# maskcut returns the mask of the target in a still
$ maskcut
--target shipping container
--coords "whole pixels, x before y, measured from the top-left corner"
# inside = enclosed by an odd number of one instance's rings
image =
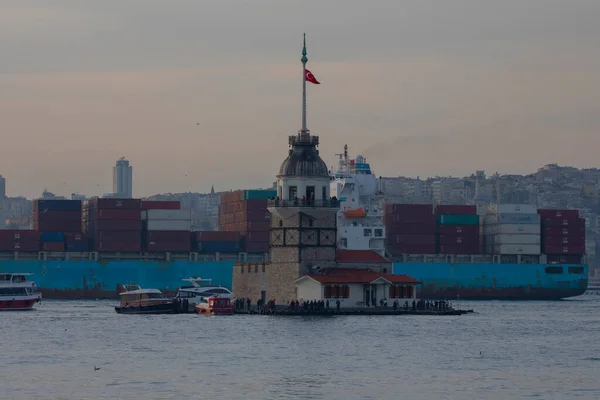
[[[246,243],[244,248],[245,252],[250,253],[269,253],[270,251],[270,245],[268,241],[266,242],[250,242]]]
[[[494,224],[490,225],[484,225],[484,234],[530,234],[539,235],[541,230],[540,224]]]
[[[564,245],[585,246],[585,236],[546,236],[542,239],[545,246],[552,245],[550,246],[557,245],[562,246]]]
[[[33,215],[34,221],[53,221],[51,222],[60,221],[74,221],[81,222],[82,218],[82,210],[52,211],[39,211]]]
[[[458,244],[440,244],[439,249],[439,254],[463,255],[474,255],[479,254],[479,243],[460,243]]]
[[[33,205],[34,213],[36,211],[40,212],[53,210],[68,211],[82,211],[82,201],[78,200],[43,200],[39,199],[33,201]]]
[[[530,234],[498,234],[493,236],[493,243],[496,245],[540,245],[541,241],[540,235]]]
[[[247,229],[244,231],[248,232],[252,232],[254,231],[261,232],[266,232],[270,231],[270,222],[268,221],[248,221],[246,224]]]
[[[67,243],[65,246],[65,251],[70,252],[86,252],[90,251],[90,246],[88,241],[74,241],[76,242]]]
[[[437,215],[437,222],[441,225],[479,225],[480,217],[477,215]]]
[[[40,247],[40,242],[36,240],[30,240],[32,239],[15,241],[8,239],[2,239],[0,242],[0,251],[7,252],[11,252],[15,251],[18,252],[35,252],[39,251]]]
[[[569,226],[565,227],[559,226],[548,226],[544,225],[542,229],[544,236],[585,236],[585,227],[577,227]]]
[[[41,251],[48,252],[64,252],[65,250],[65,243],[63,242],[42,242],[41,245]]]
[[[405,234],[401,235],[388,235],[386,238],[386,242],[389,246],[404,245],[430,245],[436,243],[436,235],[412,234]]]
[[[506,245],[493,245],[493,253],[501,255],[541,255],[541,250],[540,245],[529,245],[511,244]]]
[[[540,224],[540,215],[536,214],[494,214],[492,215],[488,215],[484,217],[484,221],[485,225],[498,224]]]
[[[103,241],[108,242],[112,241],[135,242],[140,241],[142,236],[142,232],[138,230],[109,230],[105,231],[100,230],[91,232],[89,233],[95,241]]]
[[[579,219],[579,210],[570,210],[548,209],[539,209],[538,212],[541,215],[542,219]]]
[[[147,231],[153,231],[155,230],[160,231],[184,231],[191,232],[191,220],[147,220]]]
[[[568,244],[570,245],[545,245],[543,250],[545,254],[572,254],[581,255],[585,254],[585,245],[574,245]]]
[[[153,230],[145,233],[146,239],[148,242],[162,242],[169,243],[182,242],[191,243],[191,233],[188,231],[163,231]]]
[[[439,225],[437,228],[437,232],[441,235],[457,235],[479,236],[479,225]]]
[[[433,214],[433,205],[429,204],[385,204],[385,214],[400,214],[402,215],[414,213],[423,215],[424,214]]]
[[[92,230],[120,230],[124,231],[128,230],[137,231],[142,231],[142,220],[98,220],[93,222],[92,226]]]
[[[18,242],[19,241],[39,241],[40,233],[34,230],[0,230],[0,241]]]
[[[259,242],[269,242],[270,240],[270,231],[251,231],[243,234],[244,239],[246,243]]]
[[[63,232],[41,232],[40,235],[40,240],[43,242],[64,242],[65,240],[65,236]]]
[[[87,236],[84,234],[80,232],[73,232],[69,233],[64,233],[65,238],[65,242],[68,244],[76,242],[87,242],[88,240]]]
[[[35,230],[40,232],[51,231],[58,231],[65,232],[80,231],[82,228],[82,221],[34,221],[33,225]]]
[[[241,249],[240,242],[220,242],[212,241],[210,242],[197,242],[197,247],[200,253],[239,253]]]
[[[528,204],[489,204],[488,207],[488,214],[537,214],[537,206]]]
[[[389,246],[387,249],[389,253],[393,255],[412,254],[437,254],[437,248],[436,244],[429,244],[425,245],[399,245]]]
[[[212,231],[198,231],[193,233],[194,241],[201,242],[219,241],[232,242],[238,242],[241,240],[241,236],[239,232]]]
[[[147,219],[149,221],[155,220],[176,221],[191,221],[191,210],[148,210],[142,213],[143,219]]]
[[[398,234],[435,234],[437,226],[433,217],[427,222],[425,223],[394,224],[390,224],[392,223],[385,224],[386,233],[389,235]]]
[[[556,264],[554,263],[563,264],[581,264],[582,262],[582,257],[581,255],[559,254],[557,255],[547,255],[547,262],[551,264]]]
[[[127,209],[100,209],[98,210],[91,211],[88,215],[90,219],[105,220],[141,220],[142,212],[141,210]]]
[[[94,209],[132,209],[136,210],[141,209],[141,199],[127,199],[105,198],[96,198],[88,201],[88,207]]]
[[[164,241],[158,241],[152,240],[147,243],[146,247],[148,252],[181,252],[188,253],[192,250],[190,241],[176,241],[172,242]]]
[[[477,215],[477,210],[476,206],[472,205],[437,205],[435,208],[435,214],[454,215]]]
[[[168,201],[160,200],[162,201],[150,200],[141,200],[141,209],[145,211],[148,210],[180,210],[181,205],[179,200],[173,201]]]
[[[438,238],[438,243],[441,245],[469,245],[479,247],[479,239],[480,241],[479,235],[440,235]]]
[[[277,191],[272,189],[268,189],[270,190],[244,190],[242,196],[242,200],[267,200],[277,196]]]
[[[402,224],[435,224],[436,219],[434,214],[424,213],[417,213],[413,214],[388,214],[384,216],[384,223],[386,226]]]
[[[544,218],[542,221],[542,225],[545,227],[566,227],[581,228],[585,228],[585,219],[581,218],[573,218],[575,219],[565,218],[561,219],[552,217],[553,218]]]
[[[137,241],[128,242],[111,240],[111,241],[102,240],[96,242],[94,248],[96,251],[115,252],[142,252],[141,239]]]

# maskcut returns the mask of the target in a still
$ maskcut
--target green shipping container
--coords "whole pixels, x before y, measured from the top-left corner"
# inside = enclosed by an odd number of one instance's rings
[[[438,215],[437,218],[438,224],[443,225],[479,225],[479,215]]]
[[[277,193],[276,190],[244,190],[243,195],[243,200],[267,200],[273,197],[275,197]]]

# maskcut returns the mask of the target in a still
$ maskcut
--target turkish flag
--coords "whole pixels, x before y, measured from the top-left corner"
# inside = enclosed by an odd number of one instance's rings
[[[314,84],[320,84],[320,82],[318,82],[312,73],[307,69],[305,69],[305,77],[306,81],[310,82]]]

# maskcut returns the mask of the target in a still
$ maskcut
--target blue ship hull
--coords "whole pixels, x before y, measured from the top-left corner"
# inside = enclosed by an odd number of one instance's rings
[[[588,280],[588,265],[503,264],[469,263],[459,264],[442,263],[408,262],[406,263],[393,263],[393,272],[397,274],[406,274],[422,282],[417,291],[418,296],[427,299],[459,299],[482,300],[557,300],[581,295],[587,290]]]

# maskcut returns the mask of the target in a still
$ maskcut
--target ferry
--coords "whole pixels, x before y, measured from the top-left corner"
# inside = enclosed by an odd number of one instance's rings
[[[115,311],[120,314],[171,314],[179,311],[176,303],[173,298],[166,297],[159,289],[143,289],[138,285],[127,285],[122,293],[120,293],[120,305],[115,307]]]
[[[41,301],[41,294],[36,292],[36,286],[35,282],[27,280],[27,277],[33,275],[29,273],[4,273],[0,275],[0,311],[17,310],[29,310],[33,309],[34,304]]]
[[[233,306],[231,303],[230,298],[222,297],[216,295],[207,298],[203,298],[196,306],[196,310],[198,314],[203,315],[233,315]]]
[[[218,296],[222,298],[232,299],[232,292],[226,287],[218,285],[213,287],[212,283],[212,279],[204,279],[197,277],[192,278],[186,278],[182,280],[191,283],[191,285],[182,286],[177,292],[175,298],[188,301],[190,307],[193,307],[204,299],[213,296]]]

